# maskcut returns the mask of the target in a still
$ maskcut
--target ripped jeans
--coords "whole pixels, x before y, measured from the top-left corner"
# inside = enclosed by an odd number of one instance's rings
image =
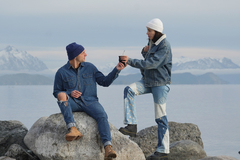
[[[157,151],[163,153],[169,153],[169,129],[166,111],[166,105],[167,95],[170,90],[170,86],[168,85],[152,87],[146,87],[144,86],[144,82],[145,81],[141,80],[140,81],[133,83],[125,88],[124,91],[124,124],[137,124],[137,118],[135,102],[135,96],[150,93],[152,93],[154,101],[155,113],[155,120],[158,126],[158,143],[156,152]]]
[[[98,128],[101,139],[104,146],[109,145],[111,145],[111,138],[110,127],[108,121],[108,117],[104,109],[101,104],[97,101],[87,106],[80,100],[71,98],[72,97],[67,96],[69,100],[65,101],[58,101],[58,104],[62,113],[68,129],[74,126],[76,127],[76,125],[75,121],[73,117],[73,113],[71,112],[84,112],[90,116],[94,119],[95,119],[98,125]]]

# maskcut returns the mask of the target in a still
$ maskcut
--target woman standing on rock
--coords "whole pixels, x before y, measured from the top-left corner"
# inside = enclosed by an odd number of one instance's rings
[[[147,33],[149,40],[148,45],[143,48],[141,53],[144,59],[134,59],[124,56],[121,58],[123,62],[133,67],[140,69],[143,77],[140,81],[131,84],[124,89],[124,116],[125,114],[124,123],[128,126],[122,127],[118,130],[125,135],[136,136],[137,130],[137,122],[136,107],[134,101],[135,96],[150,93],[152,93],[154,102],[155,112],[155,120],[158,125],[158,143],[156,151],[146,159],[149,160],[167,160],[168,155],[170,151],[169,148],[169,130],[167,117],[166,110],[166,105],[167,95],[170,89],[171,77],[172,59],[172,55],[171,48],[169,43],[166,39],[166,35],[162,33],[163,29],[163,25],[160,19],[156,18],[147,23]]]

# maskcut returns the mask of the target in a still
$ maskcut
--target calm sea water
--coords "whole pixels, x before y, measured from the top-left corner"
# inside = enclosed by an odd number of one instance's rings
[[[167,107],[168,120],[183,123],[192,123],[197,125],[201,131],[201,135],[204,145],[204,149],[208,156],[225,155],[231,156],[240,159],[238,152],[240,148],[240,85],[172,85],[168,96]],[[52,86],[0,86],[0,94],[1,98],[0,105],[0,120],[20,120],[29,130],[34,122],[38,120],[40,117],[47,116],[60,112],[56,100],[52,95]],[[109,87],[98,87],[98,96],[107,113],[109,118],[109,122],[118,128],[123,126],[123,92],[125,85],[113,85]],[[138,119],[138,131],[147,127],[155,125],[153,101],[151,94],[136,96],[136,100]]]

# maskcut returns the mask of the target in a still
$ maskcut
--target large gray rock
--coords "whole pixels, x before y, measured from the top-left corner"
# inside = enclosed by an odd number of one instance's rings
[[[206,153],[201,146],[197,143],[190,140],[181,140],[183,141],[179,141],[172,143],[171,142],[170,149],[169,160],[198,160],[207,156]]]
[[[24,139],[25,144],[35,153],[41,160],[74,160],[78,159],[85,160],[100,160],[104,159],[104,148],[99,135],[97,124],[95,120],[84,113],[80,112],[74,112],[73,115],[79,130],[83,135],[81,139],[76,141],[68,142],[65,139],[65,135],[67,132],[66,125],[63,119],[62,114],[55,114],[48,117],[43,117],[38,120],[31,128],[27,134]],[[116,160],[143,160],[145,159],[144,155],[142,151],[135,142],[131,141],[128,137],[121,134],[114,126],[110,124],[113,148],[116,152],[117,156]]]
[[[21,122],[13,120],[11,121],[0,121],[0,156],[3,156],[7,151],[9,147],[13,144],[18,144],[23,147],[26,148],[27,148],[24,143],[23,140],[23,139],[27,133],[28,130]]]
[[[183,123],[169,122],[169,129],[170,143],[183,140],[191,140],[197,143],[201,146],[203,147],[203,143],[201,137],[201,133],[197,125],[189,123]],[[137,143],[142,150],[146,157],[148,156],[155,151],[157,146],[158,140],[157,129],[158,129],[157,125],[155,126],[149,127],[142,130],[137,133],[137,137],[130,137],[130,139]]]
[[[236,160],[238,159],[228,156],[210,156],[212,157],[208,156],[210,157],[206,157],[202,159],[199,160]]]

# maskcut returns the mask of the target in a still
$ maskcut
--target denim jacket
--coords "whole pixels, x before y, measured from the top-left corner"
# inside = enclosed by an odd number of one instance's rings
[[[166,40],[166,35],[164,35],[160,38],[154,43],[151,40],[149,44],[149,48],[148,52],[144,52],[142,49],[142,55],[144,58],[144,60],[132,59],[130,57],[127,63],[128,64],[133,67],[138,68],[142,71],[143,78],[145,87],[150,87],[166,85],[171,83],[171,77],[172,59],[172,55],[170,43]]]
[[[86,62],[82,62],[79,67],[78,69],[74,69],[70,64],[68,61],[68,63],[61,67],[56,73],[54,83],[54,88],[53,95],[57,98],[59,92],[65,92],[70,97],[70,93],[74,90],[79,90],[82,94],[78,99],[84,101],[82,102],[86,104],[84,105],[88,105],[96,101],[98,101],[97,92],[97,87],[96,82],[100,85],[106,87],[108,86],[117,78],[120,71],[117,70],[116,67],[106,76],[97,69],[92,63]]]

